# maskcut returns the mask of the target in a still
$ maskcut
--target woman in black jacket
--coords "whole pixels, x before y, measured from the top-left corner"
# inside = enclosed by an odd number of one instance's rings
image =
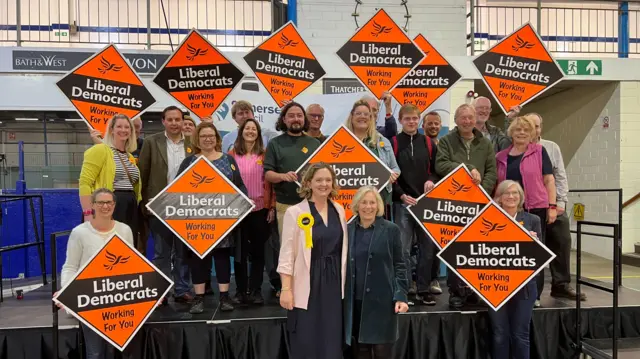
[[[535,301],[537,296],[536,279],[531,280],[497,311],[490,309],[488,313],[492,330],[492,359],[507,359],[511,358],[530,359],[530,324]],[[518,182],[510,180],[505,180],[498,185],[494,200],[500,206],[534,236],[541,239],[541,219],[536,215],[523,211],[523,205],[525,196],[522,188]]]
[[[212,259],[214,261],[217,280],[220,292],[220,311],[230,311],[234,309],[231,298],[228,293],[231,273],[231,249],[234,245],[234,233],[229,233],[214,249],[201,259],[191,250],[185,252],[190,267],[195,296],[190,309],[190,313],[197,314],[204,312],[204,305],[205,283],[211,280]],[[234,184],[241,191],[247,195],[247,190],[242,180],[237,164],[232,156],[221,152],[221,137],[212,122],[201,122],[196,128],[192,136],[192,142],[195,154],[184,159],[179,168],[178,176],[200,157],[204,157],[208,160]]]
[[[346,344],[352,346],[354,359],[375,358],[390,358],[393,345],[398,337],[397,314],[408,311],[407,298],[408,280],[399,227],[384,219],[384,203],[377,190],[370,186],[360,187],[355,195],[352,204],[352,211],[358,215],[348,226],[349,246],[345,292],[344,313],[345,338]]]

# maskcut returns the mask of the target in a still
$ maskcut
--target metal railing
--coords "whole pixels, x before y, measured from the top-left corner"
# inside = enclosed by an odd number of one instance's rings
[[[5,0],[0,3],[0,43],[20,46],[24,45],[43,44],[50,46],[73,47],[77,44],[82,47],[101,47],[109,43],[115,43],[130,48],[162,49],[169,50],[181,41],[191,28],[196,28],[214,44],[222,49],[251,48],[256,46],[269,36],[273,28],[272,0],[108,0]]]
[[[546,5],[541,1],[529,1],[523,6],[505,6],[477,5],[478,0],[469,0],[467,19],[467,46],[469,55],[475,55],[488,49],[522,25],[528,22],[536,29],[550,51],[556,55],[577,56],[575,55],[591,56],[598,55],[626,57],[630,54],[640,54],[640,8],[636,5],[629,5],[623,2],[603,2],[595,5],[587,4],[583,7],[572,8]]]
[[[621,251],[621,230],[619,225],[599,222],[578,221],[577,226],[577,231],[576,290],[577,294],[576,301],[576,348],[581,352],[593,358],[610,358],[614,359],[618,358],[618,339],[620,335],[619,292],[622,278],[621,271],[621,257],[619,254]],[[611,288],[583,279],[581,271],[581,252],[582,234],[588,234],[581,229],[584,225],[589,226],[604,227],[613,229],[613,234],[605,236],[613,239],[613,284]],[[583,285],[612,294],[613,311],[612,330],[613,328],[611,355],[598,348],[591,340],[583,339],[581,308],[581,286]]]
[[[578,220],[578,226],[576,230],[570,230],[571,233],[583,235],[588,235],[596,237],[617,239],[621,241],[622,240],[623,204],[623,188],[614,188],[612,189],[579,189],[569,190],[569,193],[617,193],[617,200],[618,216],[616,226],[617,231],[616,237],[607,234],[583,231],[579,233],[580,229],[579,222]],[[622,286],[622,268],[620,265],[617,273],[614,273],[614,278],[618,278],[619,282],[615,282],[618,286]],[[614,254],[614,258],[622,258],[622,245],[615,247],[618,251]],[[579,239],[577,239],[578,256],[579,254]],[[611,226],[611,224],[604,224],[601,226]]]
[[[1,204],[9,202],[22,201],[28,201],[35,241],[31,242],[27,242],[27,236],[25,230],[24,243],[10,245],[4,246],[0,246],[0,303],[3,303],[3,284],[2,279],[3,275],[2,254],[7,252],[36,246],[38,251],[41,273],[42,274],[43,286],[47,284],[45,260],[44,227],[44,203],[42,194],[20,194],[10,195],[4,194],[0,196],[0,224],[2,216],[2,208]],[[39,199],[39,227],[36,217],[36,211],[33,199]],[[27,220],[25,212],[25,221]]]

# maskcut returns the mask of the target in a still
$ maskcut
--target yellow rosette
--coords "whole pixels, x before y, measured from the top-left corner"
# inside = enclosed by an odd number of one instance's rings
[[[298,226],[304,231],[305,237],[305,244],[306,248],[311,248],[313,247],[311,230],[314,224],[314,219],[310,213],[304,213],[298,216],[297,222]]]

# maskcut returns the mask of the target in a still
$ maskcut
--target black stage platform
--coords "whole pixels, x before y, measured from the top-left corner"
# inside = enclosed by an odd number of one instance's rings
[[[188,314],[188,306],[171,302],[168,306],[157,309],[123,353],[116,353],[115,358],[182,359],[242,359],[257,358],[272,359],[287,358],[286,312],[279,307],[266,283],[263,292],[268,301],[264,306],[241,308],[225,313],[218,311],[217,296],[207,297],[207,310],[201,315]],[[431,307],[413,306],[408,313],[400,315],[400,338],[394,349],[394,359],[456,359],[489,358],[490,334],[485,307],[465,308],[465,312],[453,312],[448,309],[448,297],[446,293],[438,296],[438,305]],[[23,300],[8,298],[0,306],[0,359],[53,359],[52,340],[51,288],[44,287],[26,294]],[[534,311],[532,327],[532,358],[557,359],[571,358],[576,356],[572,346],[575,336],[575,311],[573,301],[550,298],[547,284],[542,300],[543,307]],[[612,337],[612,299],[609,294],[583,287],[590,300],[583,303],[583,338],[604,339]],[[621,338],[640,338],[640,292],[623,287],[620,292]],[[60,358],[80,359],[78,322],[60,311]],[[640,358],[639,351],[622,349],[619,358]],[[602,340],[603,349],[610,344],[611,340]]]

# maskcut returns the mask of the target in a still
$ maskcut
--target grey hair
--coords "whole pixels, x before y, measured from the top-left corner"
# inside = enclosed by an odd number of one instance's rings
[[[373,193],[376,199],[377,205],[377,211],[376,216],[383,216],[385,207],[382,199],[379,193],[375,187],[371,186],[363,186],[358,189],[354,196],[352,200],[351,206],[353,214],[357,214],[359,209],[359,205],[365,195],[369,193]]]
[[[495,194],[494,201],[502,206],[500,199],[503,195],[510,187],[515,186],[520,196],[517,208],[519,212],[523,209],[524,199],[524,191],[522,187],[518,182],[511,180],[503,180],[497,187]]]
[[[98,188],[100,189],[96,189],[91,195],[90,200],[91,198],[91,203],[95,203],[96,201],[97,196],[101,194],[107,194],[111,195],[114,203],[116,202],[116,197],[113,191],[110,190],[106,188]]]

